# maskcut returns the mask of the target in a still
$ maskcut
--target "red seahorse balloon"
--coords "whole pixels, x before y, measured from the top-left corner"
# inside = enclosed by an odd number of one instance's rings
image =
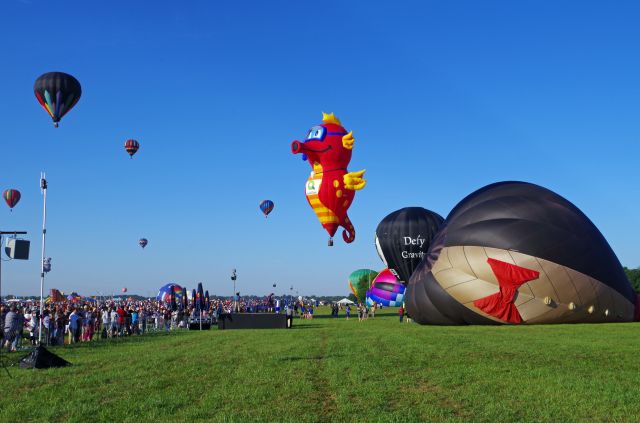
[[[363,179],[365,170],[349,173],[347,167],[351,159],[353,146],[355,140],[352,132],[347,132],[339,120],[333,113],[329,114],[323,113],[323,123],[310,129],[304,142],[294,140],[291,147],[293,154],[303,153],[303,159],[308,159],[312,169],[305,188],[306,197],[321,223],[330,236],[328,246],[333,245],[333,237],[340,225],[344,228],[342,235],[345,242],[350,244],[355,238],[355,229],[346,212],[353,202],[355,191],[363,188],[367,182]]]

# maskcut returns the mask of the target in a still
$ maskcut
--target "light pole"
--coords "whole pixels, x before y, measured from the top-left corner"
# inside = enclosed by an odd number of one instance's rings
[[[237,276],[236,269],[232,269],[231,279],[233,282],[233,288],[234,308],[234,312],[236,312],[237,304],[236,286],[236,282]]]
[[[42,330],[43,300],[44,287],[45,267],[45,254],[46,232],[46,208],[47,186],[47,182],[45,178],[45,174],[41,172],[40,185],[41,191],[43,195],[43,209],[42,242],[41,274],[40,295],[40,316],[39,320],[38,341],[38,345],[42,344],[41,343]]]

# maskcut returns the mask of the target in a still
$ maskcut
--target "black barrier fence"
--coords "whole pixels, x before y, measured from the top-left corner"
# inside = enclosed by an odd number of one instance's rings
[[[292,317],[283,314],[265,313],[237,313],[229,314],[225,313],[220,315],[218,319],[218,329],[283,329],[290,328],[292,324]]]

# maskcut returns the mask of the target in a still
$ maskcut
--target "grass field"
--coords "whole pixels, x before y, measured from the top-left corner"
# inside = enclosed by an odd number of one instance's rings
[[[185,331],[50,349],[74,364],[70,367],[46,370],[26,370],[10,366],[11,379],[5,372],[0,374],[0,422],[51,422],[278,421],[505,421],[577,421],[640,421],[640,324],[473,327],[425,327],[414,324],[399,323],[393,309],[386,314],[364,322],[320,315],[311,321],[295,320],[292,330]],[[11,354],[8,359],[16,361],[19,355]]]

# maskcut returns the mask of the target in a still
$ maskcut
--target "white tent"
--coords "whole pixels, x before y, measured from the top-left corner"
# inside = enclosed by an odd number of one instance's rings
[[[355,304],[355,303],[347,298],[343,298],[343,299],[337,302],[337,303],[342,305],[351,304]]]

